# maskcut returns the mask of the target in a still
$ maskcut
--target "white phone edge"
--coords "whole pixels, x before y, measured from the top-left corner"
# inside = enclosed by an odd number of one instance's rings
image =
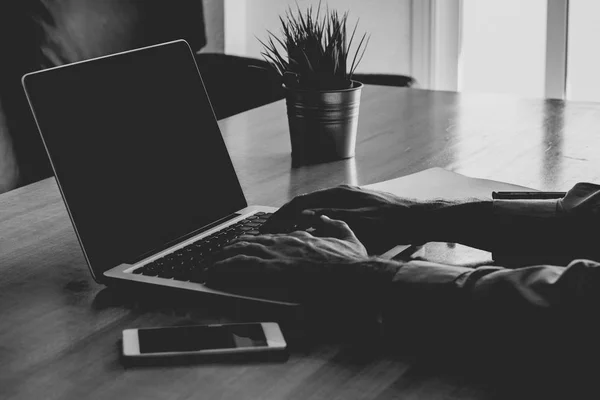
[[[269,348],[278,349],[286,349],[286,343],[284,339],[283,335],[278,324],[274,322],[262,322],[261,324],[266,338],[267,344]]]
[[[123,337],[122,348],[124,357],[163,357],[187,355],[231,354],[238,353],[252,353],[277,350],[285,350],[287,346],[285,340],[278,324],[274,322],[252,322],[250,323],[235,323],[215,324],[203,325],[206,326],[221,326],[247,324],[260,324],[263,330],[267,342],[267,346],[261,347],[242,347],[204,350],[189,352],[172,352],[150,353],[140,353],[139,346],[138,329],[127,329],[122,332]],[[152,328],[139,328],[142,329],[153,329],[158,327]]]
[[[123,355],[128,357],[133,356],[140,356],[138,333],[138,329],[127,329],[123,330],[122,345],[123,351]]]

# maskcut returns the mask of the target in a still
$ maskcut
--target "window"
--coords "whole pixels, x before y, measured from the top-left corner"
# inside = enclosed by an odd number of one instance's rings
[[[461,13],[462,27],[462,36],[459,60],[458,90],[469,92],[490,92],[513,93],[526,97],[545,97],[546,28],[547,0],[463,0]]]
[[[595,0],[422,0],[430,3],[429,21],[431,21],[430,48],[424,51],[441,57],[433,57],[430,64],[431,76],[438,76],[440,70],[448,70],[448,65],[459,65],[455,74],[446,74],[443,81],[429,80],[424,87],[435,89],[454,87],[461,91],[494,92],[511,93],[526,97],[542,97],[600,101],[600,77],[594,72],[600,70],[600,56],[595,55],[595,45],[600,34],[600,3]],[[438,50],[446,46],[447,37],[456,37],[457,51],[443,53]],[[435,33],[440,25],[444,28],[444,36]]]
[[[596,0],[570,0],[568,16],[568,48],[566,98],[570,100],[589,101],[600,101],[600,51],[597,46],[600,39],[600,3]]]

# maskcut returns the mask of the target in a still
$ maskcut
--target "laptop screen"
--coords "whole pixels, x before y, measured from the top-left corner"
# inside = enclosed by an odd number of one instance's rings
[[[179,41],[48,70],[26,76],[23,82],[70,214],[96,279],[101,280],[104,271],[137,257],[243,208],[247,205],[195,63],[193,55],[186,42]]]

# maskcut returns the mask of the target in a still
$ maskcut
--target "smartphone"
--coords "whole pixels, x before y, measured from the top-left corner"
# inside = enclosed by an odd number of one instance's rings
[[[228,354],[274,352],[286,350],[286,343],[277,323],[269,322],[259,323],[241,323],[149,328],[137,329],[128,329],[123,331],[123,357],[146,358],[184,356],[194,356]]]

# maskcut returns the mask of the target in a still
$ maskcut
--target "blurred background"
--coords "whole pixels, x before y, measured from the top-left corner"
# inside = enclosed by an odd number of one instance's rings
[[[368,32],[371,36],[368,52],[359,68],[359,72],[375,72],[405,74],[415,77],[422,88],[475,92],[509,93],[524,97],[545,97],[584,101],[600,101],[600,57],[595,54],[594,45],[600,37],[600,2],[592,0],[330,0],[322,3],[333,9],[350,11],[349,21],[353,23],[360,18],[358,32]],[[279,29],[278,16],[284,14],[288,7],[296,8],[296,3],[303,9],[310,5],[318,6],[319,0],[204,0],[208,43],[204,51],[217,51],[259,58],[261,47],[256,37],[265,39],[267,29],[276,33]]]
[[[259,40],[268,39],[267,31],[280,32],[280,18],[288,8],[306,10],[309,6],[318,7],[318,0],[1,0],[0,5],[0,182],[0,193],[51,176],[51,170],[20,83],[21,75],[32,71],[180,38],[186,39],[197,54],[197,62],[204,78],[217,118],[223,118],[282,98],[281,83],[271,75],[266,75]],[[421,89],[500,93],[529,98],[547,98],[583,101],[600,101],[600,57],[595,54],[594,46],[600,36],[600,1],[589,0],[323,0],[321,5],[342,12],[349,11],[349,28],[358,22],[357,34],[369,33],[370,41],[366,54],[357,70],[367,84],[387,81],[399,86],[413,86],[413,77]],[[370,80],[363,74],[379,74]],[[398,83],[397,76],[407,78]]]

